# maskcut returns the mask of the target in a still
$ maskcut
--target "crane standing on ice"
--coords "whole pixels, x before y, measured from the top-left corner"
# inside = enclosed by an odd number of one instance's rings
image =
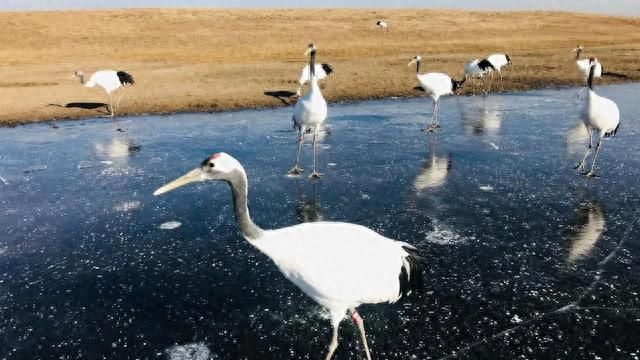
[[[604,138],[612,137],[616,135],[619,127],[619,120],[620,116],[618,107],[616,103],[609,99],[598,95],[593,90],[593,81],[597,67],[597,59],[591,59],[588,80],[587,78],[588,93],[581,112],[581,117],[586,127],[589,134],[589,146],[582,160],[576,167],[580,171],[588,177],[597,176],[594,172],[596,160]],[[592,136],[594,131],[598,131],[599,135],[599,139],[596,146],[596,150],[592,163],[591,170],[587,173],[584,172],[584,164],[592,148]]]
[[[333,329],[331,341],[325,359],[330,360],[338,345],[338,331],[339,325],[347,312],[358,327],[368,360],[371,356],[366,339],[364,323],[356,309],[360,304],[394,303],[422,287],[422,258],[416,248],[409,244],[387,238],[361,225],[339,222],[310,222],[273,230],[264,230],[253,223],[248,211],[248,182],[245,170],[236,159],[225,153],[215,153],[206,159],[195,169],[156,190],[153,195],[159,195],[189,183],[213,180],[220,180],[229,184],[233,195],[235,217],[242,236],[252,245],[272,260],[284,276],[315,301],[329,311]]]
[[[112,100],[112,93],[116,90],[127,85],[133,85],[135,82],[133,76],[124,71],[107,70],[103,70],[93,73],[87,82],[84,81],[84,74],[82,71],[78,70],[69,78],[78,77],[82,85],[91,88],[97,86],[101,87],[109,96],[109,104],[110,116],[114,118],[121,99],[124,94],[124,89],[121,93],[114,108]]]

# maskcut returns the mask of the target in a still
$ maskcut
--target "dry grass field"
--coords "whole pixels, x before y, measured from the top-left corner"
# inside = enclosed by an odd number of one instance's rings
[[[319,61],[334,65],[335,74],[325,82],[324,95],[330,101],[398,96],[418,96],[415,68],[406,66],[412,55],[421,54],[424,60],[422,71],[444,71],[460,79],[464,61],[494,52],[507,52],[514,62],[505,79],[505,90],[521,90],[550,86],[575,85],[580,84],[571,50],[579,43],[585,47],[585,56],[597,55],[607,71],[619,74],[602,79],[604,83],[640,80],[640,19],[556,12],[494,12],[435,10],[367,10],[345,9],[304,10],[228,10],[151,9],[133,10],[45,12],[0,12],[0,109],[0,123],[7,125],[50,119],[87,117],[104,114],[105,108],[83,109],[108,100],[100,88],[87,89],[67,77],[79,68],[88,74],[99,69],[127,70],[136,77],[136,86],[127,89],[120,107],[120,113],[132,114],[183,111],[204,111],[282,105],[294,99],[267,96],[264,92],[295,91],[300,70],[307,60],[303,55],[309,41],[316,42]],[[374,27],[378,18],[388,21],[391,31],[385,32]]]

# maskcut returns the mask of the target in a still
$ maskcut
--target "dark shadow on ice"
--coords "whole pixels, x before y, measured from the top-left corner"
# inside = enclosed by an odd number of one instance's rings
[[[73,102],[63,105],[51,103],[46,106],[55,106],[59,107],[70,108],[90,110],[97,110],[101,113],[109,114],[108,108],[108,104],[104,103],[94,102]],[[104,108],[104,110],[99,110],[98,109]]]
[[[296,93],[291,91],[283,90],[277,90],[275,91],[265,91],[264,93],[265,95],[273,97],[281,101],[283,104],[288,105],[295,103],[296,96],[295,98]]]

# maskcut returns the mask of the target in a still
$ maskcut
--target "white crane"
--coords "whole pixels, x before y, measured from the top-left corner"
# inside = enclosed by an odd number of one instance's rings
[[[597,60],[593,59],[590,63],[590,70],[587,82],[588,90],[588,94],[583,106],[581,113],[581,117],[589,133],[589,146],[582,160],[576,167],[580,171],[584,174],[584,164],[592,148],[592,136],[594,131],[598,131],[599,137],[596,147],[596,151],[594,155],[591,170],[586,175],[590,177],[596,176],[594,172],[597,156],[605,137],[615,136],[619,127],[619,120],[620,116],[618,107],[615,102],[607,98],[597,95],[593,90],[593,80],[597,65]]]
[[[448,74],[432,72],[430,73],[420,74],[420,67],[422,59],[420,55],[416,55],[408,64],[408,67],[415,63],[417,77],[426,94],[432,98],[433,102],[431,124],[424,130],[433,131],[440,127],[438,124],[438,101],[441,96],[451,94],[458,91],[463,86],[465,79],[458,81],[452,79]]]
[[[121,93],[116,103],[115,110],[112,101],[112,92],[127,85],[133,85],[135,82],[133,76],[124,71],[106,70],[101,70],[93,73],[87,82],[84,81],[84,74],[81,70],[77,70],[70,78],[77,77],[84,86],[90,88],[97,86],[101,87],[109,96],[109,104],[110,116],[114,117],[121,99],[124,94],[124,89]]]
[[[159,195],[189,183],[211,180],[220,180],[229,183],[233,196],[235,215],[240,232],[247,241],[271,259],[286,278],[292,282],[315,301],[329,311],[333,329],[331,341],[325,359],[330,360],[338,345],[338,326],[347,312],[358,327],[367,357],[371,359],[366,339],[363,321],[356,309],[360,304],[393,303],[422,287],[422,259],[417,249],[409,244],[387,238],[363,226],[339,222],[310,222],[273,230],[263,230],[253,223],[248,210],[248,183],[246,173],[238,160],[225,153],[216,153],[207,158],[195,169],[156,190],[153,195]]]
[[[486,59],[475,59],[465,64],[464,69],[465,79],[471,78],[473,83],[475,83],[476,79],[480,79],[484,85],[484,75],[494,70],[495,70],[493,64]],[[490,91],[491,84],[490,83],[488,91]],[[486,90],[483,89],[483,92],[486,93]]]
[[[487,57],[487,60],[492,64],[494,69],[498,72],[500,76],[500,80],[501,90],[503,90],[503,79],[501,71],[502,67],[513,64],[508,54],[495,53],[497,54],[492,54]],[[493,78],[493,70],[491,73],[491,78]]]
[[[320,90],[315,73],[315,64],[316,50],[315,46],[312,42],[305,53],[305,57],[309,53],[309,69],[310,87],[306,94],[298,100],[294,107],[293,120],[294,128],[299,131],[297,155],[295,164],[288,174],[299,175],[303,170],[298,165],[301,149],[304,139],[304,133],[313,131],[313,140],[312,144],[313,152],[313,170],[310,177],[315,178],[319,178],[323,174],[316,172],[316,140],[320,126],[325,120],[327,116],[327,104]]]
[[[590,68],[590,63],[595,60],[596,62],[596,67],[594,73],[594,78],[601,78],[603,71],[603,67],[599,61],[593,57],[586,59],[581,59],[581,54],[584,49],[580,44],[571,52],[576,52],[576,66],[579,73],[582,77],[584,82],[584,87],[587,87],[587,81],[589,76]],[[578,96],[583,89],[579,89],[577,96]]]
[[[389,31],[389,29],[388,25],[385,21],[379,20],[376,24],[380,29],[384,30]]]
[[[317,80],[321,80],[332,74],[334,72],[333,68],[330,64],[326,63],[316,64],[314,69]],[[304,85],[305,84],[310,81],[310,69],[308,64],[303,67],[298,81],[299,83],[299,87],[296,93],[298,97],[301,95],[301,91]]]

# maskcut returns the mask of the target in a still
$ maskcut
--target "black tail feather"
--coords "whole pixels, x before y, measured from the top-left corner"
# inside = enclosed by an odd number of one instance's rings
[[[611,137],[615,137],[619,128],[620,123],[619,122],[615,129],[609,132],[606,132],[604,135],[604,137],[608,138]]]
[[[407,246],[403,246],[403,249],[409,254],[404,258],[405,262],[402,267],[399,277],[400,288],[399,293],[399,298],[405,297],[410,295],[413,293],[422,291],[424,287],[423,278],[423,263],[424,259],[416,248]]]
[[[332,74],[334,70],[333,69],[331,65],[326,63],[322,63],[324,64],[321,64],[322,68],[327,75],[328,75]]]
[[[133,76],[126,72],[122,71],[118,71],[117,74],[118,77],[121,84],[124,85],[134,85],[135,81],[133,77]]]

